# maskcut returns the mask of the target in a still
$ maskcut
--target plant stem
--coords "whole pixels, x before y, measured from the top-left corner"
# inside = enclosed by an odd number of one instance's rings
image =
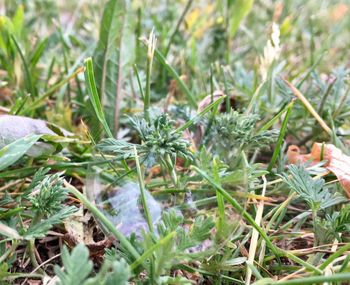
[[[4,277],[4,280],[12,280],[20,278],[33,278],[42,279],[44,276],[42,274],[26,273],[13,273],[9,276]]]
[[[151,81],[152,67],[156,42],[156,39],[152,30],[149,37],[148,44],[147,60],[146,75],[146,85],[144,99],[144,115],[147,122],[150,122],[150,115],[149,111],[150,103],[150,89]]]
[[[166,161],[166,165],[167,169],[171,176],[173,183],[176,188],[181,188],[179,184],[175,168],[175,166],[171,160],[170,155],[168,154],[165,155]]]
[[[186,96],[189,101],[189,102],[193,108],[197,108],[197,103],[194,96],[180,77],[174,68],[170,65],[162,54],[158,49],[155,49],[154,54],[159,63],[164,66],[167,71],[173,76],[179,87]],[[144,45],[148,45],[148,41],[147,40],[143,40]]]
[[[141,193],[141,199],[143,206],[146,219],[149,229],[149,231],[153,234],[154,234],[154,230],[152,220],[148,206],[146,197],[145,192],[145,188],[143,176],[141,169],[137,152],[136,147],[135,145],[134,147],[134,151],[136,166],[138,177],[139,185]]]
[[[284,119],[282,125],[277,142],[272,156],[271,160],[267,169],[270,173],[278,157],[283,141],[287,128],[287,126],[290,114],[294,104],[294,101],[292,101],[289,106],[286,112],[285,118]]]
[[[32,264],[33,266],[33,268],[38,268],[39,275],[40,274],[45,274],[44,270],[42,269],[37,261],[35,254],[35,239],[31,239],[30,241],[29,239],[28,246],[29,256]]]
[[[313,225],[314,239],[313,244],[315,248],[318,245],[316,233],[317,232],[316,229],[317,225],[316,223],[317,215],[317,211],[313,210],[312,211],[312,219]]]
[[[291,90],[295,96],[299,99],[300,99],[303,104],[311,114],[318,122],[325,131],[329,136],[332,136],[332,130],[325,122],[320,116],[309,102],[304,96],[296,87],[286,80],[284,80],[284,81]]]
[[[171,232],[166,236],[160,240],[155,244],[148,248],[135,262],[130,265],[130,269],[134,269],[144,262],[155,250],[159,248],[170,240],[176,235],[176,231],[172,231],[174,232]]]
[[[321,264],[319,268],[322,270],[324,269],[330,264],[337,258],[341,256],[344,253],[349,250],[350,250],[350,243],[347,244],[339,249],[339,250],[331,255]]]
[[[41,274],[45,274],[44,270],[42,269],[37,261],[35,253],[35,239],[30,239],[27,245],[27,248],[29,252],[29,256],[32,264],[34,268],[39,268],[38,271]],[[42,213],[36,213],[31,223],[32,226],[36,224],[42,219],[43,215]]]
[[[13,240],[11,247],[8,249],[6,251],[0,258],[0,264],[4,262],[16,249],[19,244],[20,243],[16,240]]]

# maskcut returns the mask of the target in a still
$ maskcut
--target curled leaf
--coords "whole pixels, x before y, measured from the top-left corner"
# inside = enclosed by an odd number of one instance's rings
[[[74,135],[69,132],[57,126],[42,120],[29,118],[27,117],[11,115],[0,115],[0,148],[10,144],[16,141],[24,138],[28,136],[38,135],[61,136],[68,137]],[[27,150],[26,154],[30,156],[36,157],[45,154],[52,153],[55,149],[53,146],[47,143],[40,142],[36,142]]]
[[[314,143],[310,153],[308,154],[301,154],[298,146],[293,145],[289,146],[287,153],[288,161],[292,164],[311,162],[312,165],[323,160],[327,161],[325,167],[334,174],[337,178],[340,184],[344,189],[350,198],[350,156],[345,155],[341,150],[332,144],[328,144]]]

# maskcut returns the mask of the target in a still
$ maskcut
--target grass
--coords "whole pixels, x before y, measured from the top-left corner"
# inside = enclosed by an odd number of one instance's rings
[[[287,146],[297,145],[307,154],[315,141],[322,144],[321,160],[326,157],[325,146],[332,143],[349,156],[349,75],[348,59],[350,2],[328,1],[191,1],[150,0],[146,1],[105,0],[101,1],[5,1],[0,8],[0,284],[320,284],[350,284],[350,209],[346,192],[333,174],[327,170],[325,162],[289,165]]]

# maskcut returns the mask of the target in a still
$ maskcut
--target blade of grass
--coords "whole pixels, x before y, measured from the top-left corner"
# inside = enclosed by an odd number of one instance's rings
[[[51,61],[50,65],[49,65],[46,77],[45,84],[45,90],[49,89],[48,88],[49,81],[52,76],[54,68],[56,61],[56,57],[54,56]]]
[[[167,71],[172,75],[179,86],[179,87],[186,96],[189,101],[189,102],[193,108],[197,108],[197,104],[194,96],[180,77],[174,68],[170,65],[162,54],[158,49],[155,49],[155,56],[159,63],[164,66]],[[142,42],[147,46],[148,46],[148,40],[142,38]]]
[[[183,125],[176,129],[177,132],[181,132],[188,128],[197,121],[200,117],[209,112],[212,108],[216,108],[219,104],[221,104],[223,100],[226,96],[222,96],[215,101],[210,104],[206,107],[199,113],[195,116],[189,120]]]
[[[19,245],[19,241],[15,240],[14,241],[13,239],[12,244],[0,257],[0,264],[1,264],[6,261],[6,259],[10,256],[15,253],[16,249]]]
[[[238,0],[234,1],[227,1],[227,6],[228,12],[227,14],[229,18],[227,20],[227,38],[226,42],[227,46],[226,53],[226,60],[229,64],[230,60],[231,47],[233,40],[233,39],[237,32],[243,19],[250,13],[253,7],[254,0]]]
[[[343,108],[345,103],[347,102],[347,98],[350,93],[350,84],[347,89],[344,93],[342,97],[340,98],[338,107],[337,107],[332,116],[333,119],[335,119],[341,112]]]
[[[145,98],[144,94],[140,78],[137,66],[135,63],[133,66],[134,71],[136,75],[137,80],[140,92],[141,99],[144,101],[144,96]]]
[[[249,250],[249,253],[247,263],[246,279],[245,280],[246,284],[249,285],[250,283],[251,277],[253,272],[251,266],[253,266],[255,256],[258,243],[259,234],[257,230],[253,229]],[[264,200],[260,200],[257,209],[255,220],[256,224],[260,226],[264,208]],[[267,181],[264,175],[262,176],[263,182],[262,198],[263,197],[265,197],[266,187]],[[257,269],[255,270],[259,272]]]
[[[247,263],[246,261],[247,267],[250,271],[258,280],[263,279],[263,278],[259,271],[254,265],[252,262],[247,261]],[[244,284],[250,284],[250,277],[248,282],[248,279],[246,279],[246,283]]]
[[[319,268],[322,270],[324,269],[330,264],[337,258],[339,257],[347,251],[350,250],[350,243],[347,244],[339,249],[338,251],[332,254],[321,264]]]
[[[294,101],[292,101],[289,105],[287,109],[285,117],[282,124],[278,139],[272,156],[271,160],[267,169],[270,172],[278,157],[283,141],[286,131],[289,118],[290,114],[294,104]]]
[[[92,104],[96,115],[99,121],[104,128],[104,129],[106,133],[109,137],[113,138],[113,135],[107,123],[105,118],[100,100],[96,86],[96,85],[93,68],[92,58],[90,57],[85,60],[85,78],[89,94],[90,100]]]
[[[317,111],[318,114],[321,114],[324,108],[324,106],[328,97],[330,94],[332,90],[334,85],[337,81],[337,79],[332,79],[334,80],[330,83],[322,97],[322,98]]]
[[[262,228],[258,225],[250,214],[227,192],[210,177],[203,171],[197,167],[192,165],[191,168],[197,172],[201,176],[211,184],[214,188],[218,190],[223,197],[229,202],[238,213],[242,215],[251,226],[258,231],[261,236],[265,241],[267,245],[274,254],[278,259],[282,254],[295,262],[316,273],[321,275],[322,271],[321,270],[296,256],[290,252],[279,248],[274,245],[273,244],[270,239]]]
[[[314,71],[321,61],[326,53],[327,52],[322,52],[315,62],[314,63],[308,70],[306,74],[300,81],[297,85],[296,85],[298,89],[302,87],[303,83],[307,80]]]
[[[172,44],[177,33],[181,25],[185,18],[185,17],[189,10],[193,2],[193,0],[188,0],[184,9],[180,16],[174,29],[169,39],[168,43],[164,52],[164,56],[166,57],[167,56]]]
[[[40,96],[36,99],[26,108],[21,111],[20,114],[26,114],[44,105],[45,104],[44,100],[48,98],[51,95],[57,90],[64,85],[74,78],[79,74],[84,71],[84,67],[80,67],[77,69],[71,74],[62,80],[51,87],[44,94]]]
[[[277,219],[279,216],[288,205],[294,198],[297,195],[294,191],[284,202],[279,205],[276,211],[273,215],[269,221],[269,222],[265,228],[266,231],[268,232],[271,228],[273,224]],[[259,256],[259,264],[262,264],[265,254],[266,244],[264,240],[262,240],[260,248],[261,248]],[[263,218],[266,219],[266,216]]]
[[[128,1],[122,0],[108,0],[105,5],[100,24],[99,39],[93,54],[93,60],[96,84],[101,99],[101,104],[104,110],[106,120],[112,131],[116,134],[119,128],[119,122],[121,103],[123,99],[122,85],[125,81],[125,77],[131,67],[133,59],[128,53],[133,49],[130,47],[131,41],[127,41],[130,33],[128,18],[130,17]]]
[[[28,94],[30,93],[26,94],[24,98],[23,98],[21,103],[17,106],[17,104],[18,100],[12,107],[10,113],[16,115],[20,114],[21,111],[26,104],[29,98],[30,98],[30,94]]]
[[[17,50],[20,56],[23,63],[25,78],[25,82],[27,90],[34,98],[36,96],[36,92],[34,88],[31,75],[28,64],[20,47],[14,35],[11,35],[11,38],[14,43]]]
[[[295,96],[299,99],[311,114],[318,122],[328,135],[332,136],[332,131],[331,129],[324,121],[305,97],[304,96],[296,87],[286,80],[284,78],[283,80],[291,90]]]
[[[191,166],[192,169],[196,171],[199,175],[209,182],[230,204],[234,207],[236,211],[244,217],[251,226],[257,230],[264,239],[269,248],[277,255],[280,253],[278,251],[262,228],[258,225],[250,214],[227,192],[215,181],[210,177],[203,171],[197,167],[195,166]]]
[[[141,264],[144,263],[147,258],[156,250],[161,247],[173,238],[175,237],[176,233],[176,231],[173,231],[166,236],[160,240],[155,244],[147,249],[135,262],[130,265],[130,267],[132,270],[136,268]]]
[[[261,128],[258,133],[264,132],[265,131],[271,128],[284,113],[289,109],[291,105],[293,105],[296,98],[295,98],[288,104],[279,112],[269,121],[264,125]]]
[[[33,68],[35,67],[42,56],[48,44],[48,38],[45,38],[37,44],[35,48],[30,57],[30,64],[31,68]]]
[[[221,233],[225,224],[225,210],[224,197],[217,191],[216,193],[218,209],[219,216],[218,221],[217,229],[219,233]],[[217,159],[214,159],[213,162],[213,172],[215,181],[220,185],[220,179],[219,172],[219,168]]]
[[[150,34],[149,38],[147,42],[148,46],[147,57],[146,78],[146,85],[144,97],[144,115],[147,122],[150,122],[150,116],[149,112],[150,104],[150,92],[151,78],[153,61],[155,48],[156,48],[156,38],[154,34],[153,29]]]
[[[264,90],[266,87],[266,81],[264,81],[257,87],[253,95],[247,108],[245,112],[245,114],[248,114],[252,112],[255,101],[256,102],[260,95],[260,92],[264,91]]]
[[[350,255],[347,255],[339,270],[339,272],[342,272],[346,270],[348,266],[350,259]]]
[[[0,171],[1,171],[10,166],[16,162],[23,156],[24,156],[29,149],[43,136],[41,135],[36,135],[32,134],[27,136],[26,136],[15,141],[7,145],[0,149]]]
[[[231,109],[231,105],[229,93],[227,81],[226,74],[226,69],[222,66],[220,66],[221,71],[223,79],[224,84],[224,88],[226,97],[226,112],[229,113]]]

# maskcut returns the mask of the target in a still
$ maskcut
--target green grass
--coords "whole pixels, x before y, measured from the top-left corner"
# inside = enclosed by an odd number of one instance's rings
[[[0,97],[0,284],[24,284],[47,280],[54,284],[239,284],[348,284],[350,279],[350,208],[347,195],[333,174],[328,172],[323,162],[313,165],[289,165],[286,151],[289,145],[296,144],[305,153],[309,152],[314,142],[333,143],[349,156],[350,120],[348,49],[350,42],[350,1],[279,1],[203,0],[170,1],[160,0],[138,1],[113,0],[95,1],[37,1],[5,0],[0,5]]]

